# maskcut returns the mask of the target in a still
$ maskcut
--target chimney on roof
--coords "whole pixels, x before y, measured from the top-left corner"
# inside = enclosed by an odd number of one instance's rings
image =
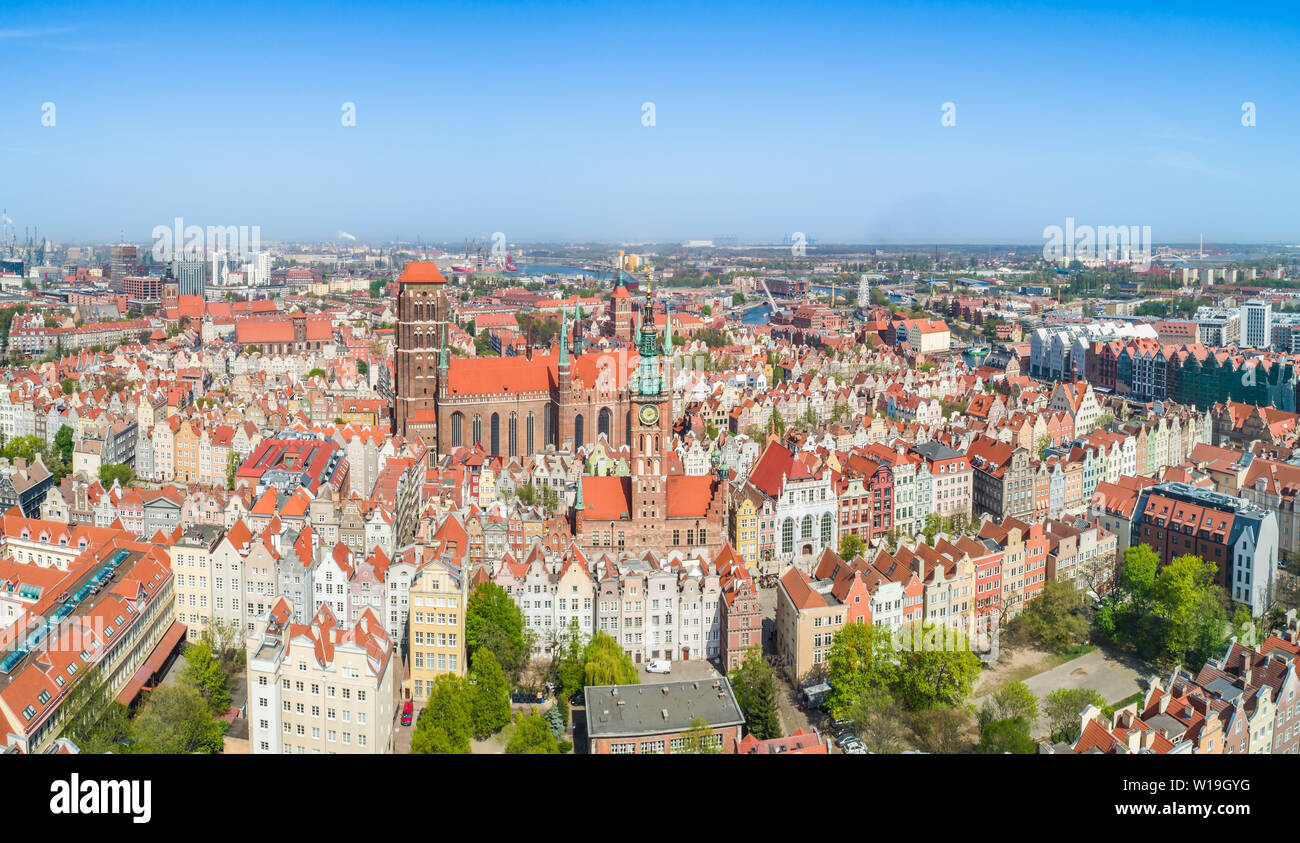
[[[1172,688],[1169,692],[1163,693],[1158,704],[1158,713],[1164,714],[1167,710],[1169,700],[1172,694]]]
[[[1249,687],[1251,683],[1252,673],[1252,669],[1249,656],[1247,656],[1245,660],[1242,673],[1243,687]]]

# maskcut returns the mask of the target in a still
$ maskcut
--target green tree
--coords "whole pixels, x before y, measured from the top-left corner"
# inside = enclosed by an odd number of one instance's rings
[[[926,516],[925,526],[922,532],[928,544],[932,545],[934,540],[938,533],[942,531],[943,523],[943,518],[940,514],[932,512]]]
[[[1168,620],[1164,656],[1166,662],[1182,662],[1188,664],[1202,664],[1222,647],[1226,637],[1224,630],[1228,628],[1227,595],[1215,582],[1217,565],[1192,554],[1177,557],[1160,571],[1156,580],[1156,598]]]
[[[240,462],[238,455],[232,451],[228,454],[226,470],[227,490],[235,490],[235,485],[237,472]]]
[[[1024,682],[1013,682],[997,690],[981,708],[979,716],[981,726],[993,721],[1020,718],[1029,723],[1033,723],[1038,715],[1038,699]]]
[[[1226,592],[1214,582],[1216,565],[1191,555],[1179,557],[1162,568],[1154,551],[1147,544],[1128,548],[1116,588],[1105,599],[1092,620],[1098,635],[1122,647],[1133,649],[1140,658],[1166,663],[1200,664],[1222,647],[1226,639],[1228,598]]]
[[[731,673],[732,687],[746,720],[746,731],[760,740],[781,737],[782,731],[777,706],[777,692],[776,679],[772,668],[763,657],[761,646],[755,645],[748,652],[740,667]]]
[[[983,754],[1035,754],[1037,745],[1030,735],[1030,722],[1021,716],[992,721],[984,726],[981,731],[977,752]]]
[[[828,659],[828,678],[833,689],[827,698],[831,714],[838,719],[851,719],[863,699],[875,699],[875,693],[882,689],[891,689],[898,677],[897,660],[889,633],[870,624],[851,623],[844,626],[835,636]]]
[[[66,378],[59,382],[62,390],[65,395],[71,395],[76,391],[77,381],[72,378]]]
[[[505,750],[507,754],[559,754],[559,748],[546,720],[533,709],[528,715],[520,714],[516,716],[515,723]]]
[[[100,482],[106,489],[112,486],[115,479],[123,487],[127,486],[134,478],[132,467],[124,464],[104,464],[99,467],[98,475]]]
[[[1071,742],[1077,738],[1080,730],[1081,715],[1088,705],[1105,706],[1107,701],[1095,690],[1083,688],[1059,688],[1048,694],[1044,701],[1043,712],[1048,721],[1052,740],[1059,742]]]
[[[1021,614],[1012,621],[1012,629],[1034,643],[1056,653],[1063,653],[1080,644],[1086,639],[1089,628],[1086,605],[1083,594],[1072,581],[1065,580],[1051,580],[1046,583],[1035,598],[1028,602]]]
[[[889,689],[877,686],[870,689],[859,697],[848,718],[852,722],[868,751],[877,754],[897,754],[905,748],[904,738],[908,732],[902,708],[893,694]]]
[[[3,456],[11,460],[20,458],[30,461],[34,460],[37,455],[43,453],[46,449],[46,443],[43,437],[33,435],[31,436],[20,436],[8,441],[3,448]]]
[[[911,628],[912,646],[901,648],[898,660],[899,666],[895,691],[897,698],[907,709],[914,711],[938,705],[951,707],[964,704],[971,691],[980,671],[979,659],[969,648],[966,637],[946,627],[934,624],[916,624]]]
[[[702,717],[696,716],[691,721],[688,729],[683,735],[685,745],[681,754],[701,754],[706,755],[721,754],[723,749],[719,744],[717,736]]]
[[[639,674],[631,659],[621,647],[616,640],[604,632],[598,631],[588,642],[583,652],[585,685],[590,686],[601,686],[639,684]]]
[[[558,740],[561,739],[567,727],[567,717],[560,702],[548,708],[544,716],[553,737]]]
[[[328,375],[327,371],[318,367],[310,370],[307,374],[307,380],[316,377],[327,378]]]
[[[472,688],[466,679],[450,674],[441,674],[433,681],[426,704],[420,713],[411,741],[411,754],[467,754],[471,753],[470,738],[472,727],[471,705],[473,697]]]
[[[185,683],[165,685],[152,692],[143,710],[132,723],[131,734],[134,741],[134,751],[146,754],[188,754],[192,753],[213,754],[221,751],[226,723],[214,719],[207,701],[197,689]]]
[[[839,556],[846,561],[850,561],[863,553],[866,549],[866,543],[861,537],[854,533],[846,533],[841,535],[839,546]]]
[[[184,654],[186,666],[182,674],[182,681],[197,689],[208,704],[213,714],[218,715],[225,713],[230,708],[231,696],[227,683],[227,678],[209,642],[204,640],[187,647]]]
[[[576,617],[572,619],[559,651],[560,657],[556,666],[556,680],[560,690],[560,698],[567,701],[583,690],[585,680],[586,666],[581,632]]]
[[[115,701],[115,695],[99,667],[92,667],[84,673],[69,692],[63,704],[71,717],[63,732],[74,741],[82,752],[94,754],[121,750],[121,741],[129,738],[130,723],[125,707]]]
[[[921,750],[936,754],[955,754],[969,750],[969,741],[966,736],[970,719],[969,709],[964,708],[935,707],[911,714],[911,726],[914,744]]]
[[[468,652],[475,653],[482,649],[490,650],[513,684],[530,655],[531,648],[526,633],[523,615],[516,603],[502,587],[486,581],[475,587],[467,602],[465,638]]]
[[[368,376],[369,367],[367,362],[363,360],[359,360],[356,365],[357,371],[360,376],[364,377]]]
[[[472,660],[471,679],[474,689],[471,710],[471,719],[475,736],[483,740],[510,722],[509,684],[493,651],[482,649],[476,652]]]

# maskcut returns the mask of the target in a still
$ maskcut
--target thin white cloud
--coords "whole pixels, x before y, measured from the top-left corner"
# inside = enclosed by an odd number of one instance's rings
[[[43,28],[0,28],[0,39],[36,38],[67,33],[75,30],[69,27],[45,27]]]
[[[1215,177],[1234,177],[1235,174],[1212,165],[1197,155],[1186,150],[1162,148],[1151,149],[1156,164],[1162,167]]]
[[[1167,126],[1147,136],[1155,140],[1179,143],[1214,144],[1216,140],[1173,126]]]

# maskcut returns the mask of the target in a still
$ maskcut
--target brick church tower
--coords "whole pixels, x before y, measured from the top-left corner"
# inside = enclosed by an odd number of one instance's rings
[[[433,262],[409,262],[399,278],[397,341],[395,377],[394,432],[407,437],[420,436],[430,448],[436,451],[437,409],[440,357],[446,338],[449,307],[446,291],[446,281]]]
[[[672,444],[672,400],[671,387],[672,343],[670,317],[666,320],[662,340],[654,323],[654,304],[648,292],[638,320],[636,345],[640,358],[631,388],[632,432],[631,452],[632,456],[632,519],[643,524],[662,523],[667,517],[667,454]]]
[[[609,310],[612,320],[614,337],[629,343],[633,341],[633,326],[632,297],[623,279],[623,272],[619,268],[617,278],[610,297],[610,306]]]

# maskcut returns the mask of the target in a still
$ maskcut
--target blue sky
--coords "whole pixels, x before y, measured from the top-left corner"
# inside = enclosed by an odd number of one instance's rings
[[[102,4],[100,8],[9,0],[0,19],[0,203],[14,220],[56,238],[147,240],[156,224],[260,225],[264,240],[330,237],[342,229],[366,240],[486,238],[498,230],[513,240],[668,240],[722,236],[775,240],[799,231],[822,241],[1039,243],[1048,224],[1151,225],[1155,241],[1299,241],[1297,130],[1300,126],[1299,12],[1285,5],[1180,3],[1134,11],[1119,3],[1040,7],[1007,3],[685,4],[501,3],[332,5],[328,4]],[[1257,126],[1242,127],[1242,102],[1256,103]],[[356,103],[356,127],[341,126],[342,103]],[[654,102],[656,126],[642,126],[642,102]],[[956,106],[956,126],[940,125],[945,101]],[[44,102],[54,102],[56,126],[41,126]]]

